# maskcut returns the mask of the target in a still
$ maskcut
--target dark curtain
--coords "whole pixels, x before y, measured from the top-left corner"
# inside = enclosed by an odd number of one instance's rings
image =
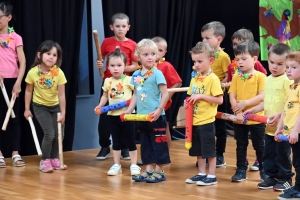
[[[33,62],[37,49],[42,42],[48,39],[53,40],[59,43],[63,50],[63,61],[61,67],[65,74],[67,80],[66,89],[66,100],[67,104],[66,111],[65,134],[63,146],[66,151],[72,150],[73,139],[74,135],[74,128],[77,87],[77,77],[79,57],[80,38],[82,19],[84,4],[84,0],[30,0],[11,0],[10,3],[14,6],[13,15],[13,19],[10,24],[18,34],[22,36],[24,45],[24,50],[26,58],[26,70],[24,79]],[[21,126],[21,155],[31,155],[36,154],[36,151],[30,127],[28,121],[23,117],[24,109],[24,93],[26,84],[23,80],[21,96],[18,98],[21,98],[20,114]],[[42,131],[38,123],[34,117],[34,123],[41,143],[43,136]],[[7,157],[11,155],[11,150],[7,144],[4,153]]]
[[[165,38],[168,43],[168,51],[166,55],[166,60],[173,64],[178,73],[183,80],[183,83],[189,82],[190,76],[190,70],[188,65],[190,61],[190,56],[188,51],[193,47],[193,39],[196,23],[197,5],[201,1],[193,0],[133,0],[102,0],[105,36],[106,37],[113,36],[113,32],[109,29],[109,24],[111,24],[111,18],[113,14],[120,12],[127,14],[129,16],[131,28],[127,34],[127,37],[137,42],[144,38],[151,38],[155,36],[160,36]],[[178,109],[182,103],[182,99],[185,93],[176,93],[173,99],[173,103],[171,108],[171,116],[173,116],[172,123],[176,120]]]

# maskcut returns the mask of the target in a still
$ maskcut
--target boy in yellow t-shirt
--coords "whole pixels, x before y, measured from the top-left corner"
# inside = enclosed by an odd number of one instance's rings
[[[227,53],[224,52],[220,46],[225,37],[225,27],[222,23],[217,21],[214,21],[204,25],[201,30],[201,37],[203,38],[203,42],[210,44],[216,52],[215,53],[215,59],[211,66],[211,68],[214,73],[218,77],[220,82],[225,84],[227,81],[227,76],[228,66],[230,63],[230,58]],[[216,131],[216,150],[217,154],[216,161],[216,167],[221,167],[226,165],[223,154],[225,152],[226,144],[227,133],[226,128],[226,124],[225,120],[219,119],[215,119]],[[217,110],[221,112],[226,112],[226,105],[228,101],[228,94],[224,92],[223,97],[223,104],[219,105]]]
[[[286,142],[279,143],[274,140],[274,135],[277,128],[276,126],[280,118],[284,106],[285,100],[289,86],[294,82],[289,80],[285,72],[286,68],[286,56],[292,52],[291,48],[287,45],[279,42],[271,47],[268,54],[268,60],[269,70],[272,74],[266,78],[264,93],[264,102],[262,102],[257,106],[256,106],[244,112],[247,113],[256,113],[264,110],[264,115],[270,117],[265,131],[265,146],[263,160],[263,167],[266,174],[270,178],[258,184],[258,188],[263,189],[272,189],[277,191],[281,191],[290,188],[292,183],[291,177],[293,176],[290,154],[291,152],[290,144]]]
[[[243,111],[247,110],[259,104],[263,101],[264,95],[265,75],[262,73],[254,69],[254,65],[258,58],[260,49],[258,44],[255,41],[247,40],[238,45],[234,51],[235,57],[238,63],[239,71],[233,77],[230,89],[228,90],[232,110],[237,115],[237,119],[234,123],[235,138],[237,146],[236,150],[237,164],[237,169],[235,175],[231,178],[232,182],[239,182],[247,180],[246,171],[248,166],[245,162],[247,154],[248,136],[249,130],[251,133],[252,143],[255,150],[257,159],[259,163],[259,167],[261,179],[265,180],[265,175],[262,164],[262,160],[264,148],[264,137],[265,125],[258,122],[249,122],[243,124],[244,120]],[[263,112],[259,112],[258,115],[263,115]]]
[[[187,101],[194,104],[193,108],[194,112],[193,117],[192,146],[189,152],[189,156],[197,156],[199,173],[191,178],[186,179],[186,183],[195,183],[198,185],[211,185],[219,183],[215,175],[216,162],[215,139],[215,127],[214,122],[218,104],[223,104],[223,93],[219,79],[212,71],[210,67],[214,60],[214,50],[208,43],[198,42],[194,48],[190,51],[192,59],[194,63],[195,69],[198,73],[191,79],[190,85],[187,94],[192,96]],[[209,171],[207,176],[205,171],[206,165],[206,159],[208,159],[209,167]]]

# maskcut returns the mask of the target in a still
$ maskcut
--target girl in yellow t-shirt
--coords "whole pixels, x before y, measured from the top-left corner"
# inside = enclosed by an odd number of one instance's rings
[[[127,107],[116,110],[111,111],[106,114],[110,117],[109,122],[109,128],[112,136],[113,142],[113,151],[114,165],[108,170],[108,175],[117,175],[122,173],[122,169],[120,163],[121,151],[121,147],[126,146],[129,150],[131,161],[130,172],[131,170],[131,175],[135,175],[140,174],[140,167],[136,166],[137,160],[137,150],[135,142],[135,134],[134,122],[122,122],[120,118],[120,114],[124,113],[127,109]],[[123,74],[125,69],[126,63],[126,55],[118,48],[107,56],[107,60],[108,64],[108,68],[113,77],[106,78],[103,86],[103,94],[100,100],[99,105],[95,107],[95,112],[106,104],[108,99],[109,104],[113,104],[131,99],[134,86],[130,84],[131,77],[127,76]]]
[[[65,90],[65,85],[67,81],[62,70],[59,68],[62,62],[62,50],[59,44],[50,40],[45,40],[39,47],[33,64],[26,77],[25,106],[24,116],[28,121],[28,117],[33,117],[30,108],[31,100],[35,116],[42,128],[44,133],[44,135],[41,147],[42,152],[42,156],[39,169],[43,172],[47,173],[49,172],[53,172],[53,169],[60,169],[60,161],[58,158],[58,122],[64,124],[66,111]],[[58,119],[57,115],[60,111],[60,116]],[[68,168],[65,164],[63,168],[64,169]],[[63,125],[61,130],[65,130]]]

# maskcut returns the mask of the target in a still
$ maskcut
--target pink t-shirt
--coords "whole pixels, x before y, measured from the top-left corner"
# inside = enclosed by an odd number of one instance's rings
[[[0,34],[0,41],[8,43],[8,48],[4,46],[0,46],[0,72],[4,78],[14,78],[18,77],[19,70],[18,65],[18,58],[17,54],[16,49],[19,46],[23,46],[22,37],[13,31],[10,35],[4,34]]]

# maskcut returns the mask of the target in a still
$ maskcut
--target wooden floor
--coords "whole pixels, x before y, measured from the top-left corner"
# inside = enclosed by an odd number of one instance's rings
[[[260,180],[259,172],[247,172],[248,180],[240,183],[233,183],[229,180],[235,172],[235,142],[233,138],[229,136],[227,146],[227,151],[224,155],[228,166],[216,169],[217,176],[219,183],[213,186],[198,186],[194,184],[186,184],[185,179],[196,175],[198,172],[195,166],[195,157],[188,157],[188,153],[184,146],[184,141],[172,141],[171,156],[172,164],[165,167],[167,181],[156,183],[133,182],[129,172],[130,161],[121,161],[123,171],[123,175],[113,176],[107,176],[107,172],[113,163],[112,157],[103,161],[96,160],[95,157],[100,149],[68,152],[64,153],[65,164],[69,165],[66,171],[56,171],[50,174],[38,172],[39,156],[34,156],[22,157],[26,162],[26,166],[18,168],[12,166],[11,159],[6,158],[7,168],[0,169],[0,200],[13,200],[33,199],[40,200],[47,199],[51,200],[64,199],[85,199],[89,200],[98,199],[122,200],[133,199],[141,199],[145,200],[158,199],[186,199],[190,200],[195,199],[203,199],[207,200],[214,199],[230,200],[235,199],[276,199],[280,192],[275,192],[272,190],[261,190],[256,187]],[[249,144],[248,157],[251,165],[255,159],[254,152],[251,144]]]

